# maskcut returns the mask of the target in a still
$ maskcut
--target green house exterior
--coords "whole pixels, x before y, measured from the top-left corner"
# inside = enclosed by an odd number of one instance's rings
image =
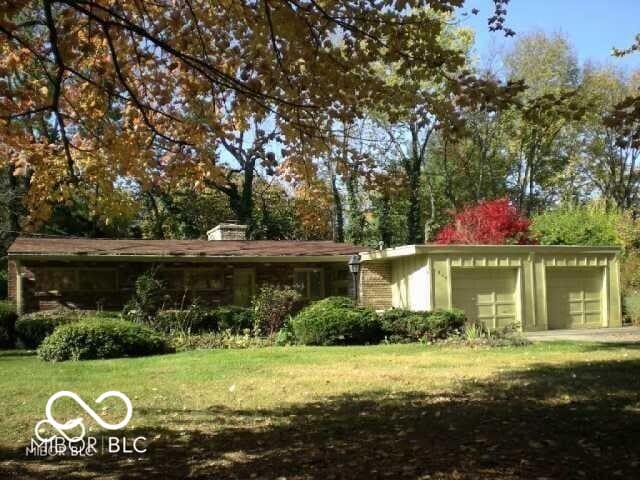
[[[409,245],[400,247],[364,253],[360,279],[361,302],[378,309],[395,307],[416,310],[428,310],[453,307],[463,309],[470,319],[481,321],[491,328],[498,328],[517,323],[523,331],[613,327],[622,326],[620,282],[620,249],[616,247],[489,245]]]

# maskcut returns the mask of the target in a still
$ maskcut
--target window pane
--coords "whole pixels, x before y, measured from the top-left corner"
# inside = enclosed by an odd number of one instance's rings
[[[188,287],[193,290],[214,290],[223,288],[224,280],[223,272],[219,269],[204,269],[200,270],[193,270],[188,272],[187,277]]]
[[[96,269],[87,269],[79,270],[79,281],[80,289],[84,290],[107,291],[116,291],[116,270],[108,269],[94,268]]]
[[[308,290],[307,271],[295,271],[294,274],[294,285],[301,293],[304,298],[308,298]]]
[[[76,289],[75,271],[71,269],[45,269],[40,270],[37,275],[37,288],[42,291],[68,291]]]
[[[320,270],[308,271],[309,277],[309,295],[311,299],[318,299],[323,296],[322,287],[322,271]]]
[[[170,269],[166,270],[162,270],[158,272],[158,278],[162,281],[164,285],[167,290],[181,291],[184,290],[185,285],[184,280],[184,276],[185,272],[181,269]]]

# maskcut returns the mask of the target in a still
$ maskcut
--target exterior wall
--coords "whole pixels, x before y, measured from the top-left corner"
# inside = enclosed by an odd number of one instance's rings
[[[16,268],[16,261],[8,261],[8,272],[7,270],[8,277],[7,282],[8,280],[8,299],[14,303],[15,306],[16,300],[16,294],[17,286],[16,277],[17,273]]]
[[[393,307],[392,278],[392,267],[390,263],[386,262],[364,262],[361,264],[359,285],[360,301],[362,305],[371,307],[377,309],[387,309]]]
[[[123,263],[112,261],[90,262],[22,261],[24,311],[50,310],[63,307],[67,308],[120,310],[133,294],[135,279],[154,265],[149,262],[131,262]],[[312,263],[298,262],[294,263],[204,262],[164,262],[158,265],[158,274],[168,287],[166,292],[167,306],[174,307],[197,298],[199,302],[211,306],[234,304],[234,268],[254,269],[256,287],[262,284],[293,285],[295,272],[299,268],[317,268],[323,271],[324,296],[349,294],[350,275],[346,263]],[[46,288],[47,278],[59,271],[74,280],[74,286],[68,289],[50,290]],[[190,275],[203,275],[215,280],[206,290],[194,290],[186,283]],[[104,280],[108,276],[111,284],[107,286]]]
[[[452,270],[475,268],[515,269],[517,273],[516,304],[519,321],[524,331],[548,330],[546,271],[549,267],[601,268],[603,272],[603,326],[615,327],[622,325],[620,286],[620,259],[615,253],[590,251],[566,253],[559,251],[530,250],[522,249],[518,251],[504,249],[504,254],[499,248],[489,247],[486,251],[476,248],[474,252],[414,254],[386,260],[364,261],[363,266],[375,262],[379,271],[383,268],[379,264],[384,261],[392,270],[392,306],[417,310],[445,308],[452,308]],[[376,303],[374,291],[365,294],[370,304]]]
[[[414,255],[416,256],[402,257],[392,262],[392,305],[397,308],[408,308],[415,311],[423,311],[432,309],[431,266],[431,260],[425,255]]]

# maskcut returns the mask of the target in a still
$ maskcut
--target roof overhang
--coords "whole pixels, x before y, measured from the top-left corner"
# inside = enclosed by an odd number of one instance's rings
[[[368,261],[392,259],[416,255],[453,254],[470,254],[487,253],[517,255],[542,254],[599,254],[616,255],[621,253],[622,248],[615,246],[546,245],[430,245],[408,245],[380,250],[361,253],[362,261]]]
[[[322,255],[262,256],[223,256],[201,255],[152,255],[98,254],[59,254],[11,253],[7,256],[13,260],[28,261],[51,261],[74,262],[82,261],[111,262],[134,262],[207,263],[328,263],[348,262],[350,255]]]

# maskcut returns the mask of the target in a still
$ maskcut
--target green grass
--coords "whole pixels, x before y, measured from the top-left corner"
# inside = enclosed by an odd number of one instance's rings
[[[411,344],[364,347],[303,347],[201,351],[146,358],[50,364],[22,352],[0,352],[0,406],[0,479],[14,474],[19,478],[180,478],[207,476],[214,478],[324,478],[330,477],[371,478],[381,476],[415,478],[567,478],[575,476],[637,478],[639,461],[640,402],[640,347],[557,342],[514,348],[475,349]],[[23,451],[37,421],[44,418],[44,407],[49,396],[59,390],[73,390],[89,403],[106,390],[121,390],[131,398],[135,411],[126,435],[143,435],[150,439],[149,452],[141,457],[112,456],[55,460],[26,458]],[[82,413],[76,405],[62,401],[56,405],[56,416],[72,418]],[[119,421],[121,412],[115,404],[100,413],[104,418]]]

